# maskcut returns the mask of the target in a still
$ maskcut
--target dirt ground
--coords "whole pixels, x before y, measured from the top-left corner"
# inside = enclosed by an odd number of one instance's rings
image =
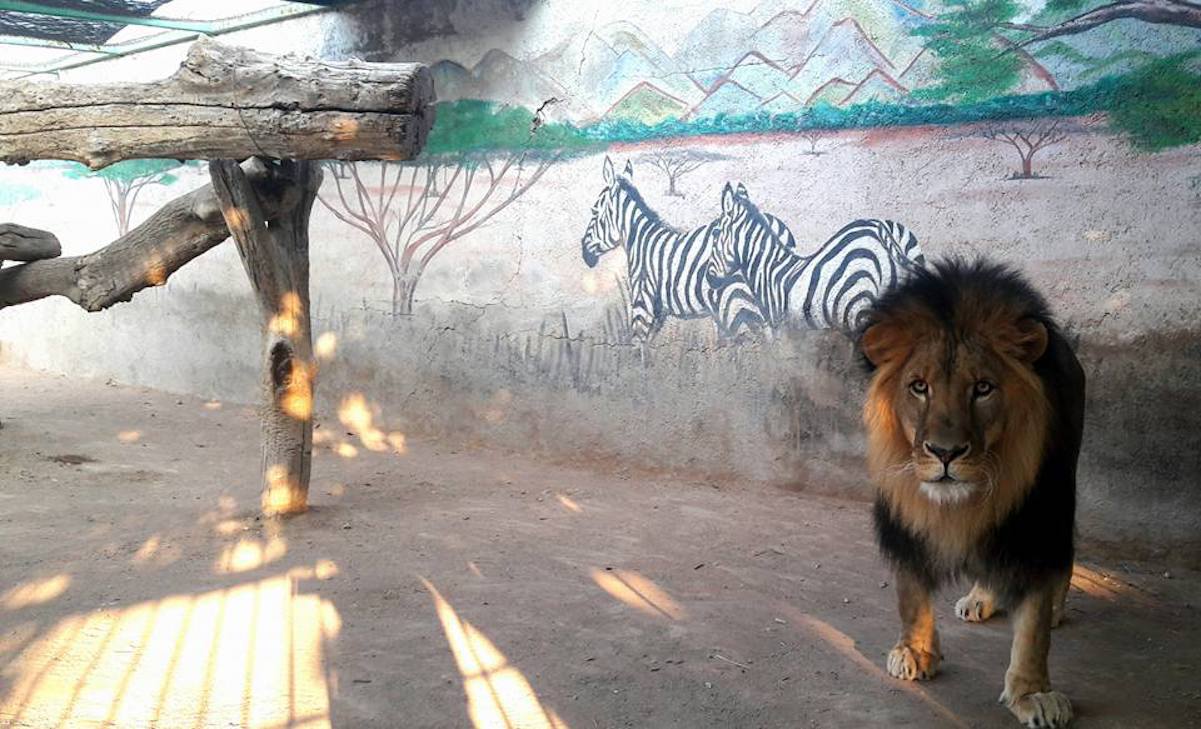
[[[367,418],[351,419],[358,433],[326,417],[314,465],[311,512],[278,526],[257,521],[258,423],[245,407],[0,368],[0,579],[0,727],[322,727],[693,727],[1017,726],[996,703],[1008,654],[1009,629],[1004,617],[984,626],[961,625],[952,614],[953,592],[939,597],[945,672],[920,688],[890,680],[881,669],[897,628],[889,575],[875,555],[865,505],[737,485],[681,482],[626,473],[571,470],[495,453],[447,451],[432,442],[404,442]],[[1081,563],[1069,601],[1069,620],[1053,637],[1052,677],[1076,704],[1080,727],[1201,726],[1200,576],[1136,563],[1095,563]]]

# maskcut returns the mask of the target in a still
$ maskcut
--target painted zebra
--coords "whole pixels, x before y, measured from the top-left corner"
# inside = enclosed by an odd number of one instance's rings
[[[777,237],[766,216],[752,203],[741,184],[736,192],[728,183],[723,191],[719,231],[707,274],[711,286],[718,286],[738,272],[754,291],[758,307],[769,328],[776,329],[788,321],[804,321],[809,328],[836,328],[853,332],[880,292],[892,286],[907,271],[926,264],[916,236],[901,224],[889,220],[859,219],[845,226],[812,254],[805,257]]]
[[[741,273],[734,273],[724,279],[720,285],[709,287],[709,301],[711,313],[715,321],[719,339],[723,341],[733,340],[742,335],[754,335],[765,330],[766,321],[760,310],[753,290]]]
[[[651,340],[668,317],[687,319],[712,317],[721,337],[730,337],[762,325],[762,318],[756,310],[755,297],[747,281],[731,276],[718,287],[712,287],[706,273],[718,229],[717,219],[689,231],[681,231],[664,222],[645,202],[632,181],[633,167],[627,162],[623,174],[615,174],[612,162],[606,155],[603,166],[604,186],[592,208],[590,221],[582,239],[582,258],[589,267],[595,267],[602,255],[618,247],[626,248],[629,291],[629,315],[633,342],[642,343]],[[784,223],[766,214],[762,220],[781,246],[787,247],[794,240]]]

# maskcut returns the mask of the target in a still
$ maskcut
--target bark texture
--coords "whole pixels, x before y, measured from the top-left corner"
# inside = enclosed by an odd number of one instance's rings
[[[210,162],[213,187],[253,289],[261,312],[264,344],[264,400],[261,413],[263,437],[262,463],[263,485],[262,508],[271,516],[305,512],[311,467],[313,387],[316,368],[312,355],[309,297],[308,221],[321,179],[321,171],[315,163],[287,161],[275,164],[280,177],[290,181],[274,213],[261,204],[253,186],[238,164],[228,159]]]
[[[107,246],[87,255],[34,261],[0,270],[0,309],[52,296],[64,296],[88,311],[99,311],[121,302],[129,301],[135,293],[148,287],[162,285],[177,270],[230,236],[212,185],[207,185],[167,203],[143,223]],[[252,159],[242,164],[248,183],[253,186],[262,205],[268,214],[274,214],[289,185],[276,168]]]
[[[1117,20],[1132,19],[1154,24],[1164,24],[1184,27],[1201,28],[1201,4],[1187,0],[1118,0],[1086,11],[1074,17],[1052,26],[1040,26],[1018,23],[1005,23],[1002,27],[1034,33],[1032,37],[1023,40],[1017,45],[1024,46],[1058,37],[1078,34]]]
[[[12,223],[1,223],[0,228],[0,261],[8,260],[15,261],[34,261],[58,257],[61,253],[61,246],[57,238],[53,233]]]
[[[143,84],[77,85],[38,80],[0,83],[0,162],[21,163],[36,159],[76,160],[97,169],[122,160],[138,158],[198,159],[243,159],[253,156],[281,159],[404,160],[420,152],[433,121],[434,88],[430,70],[422,64],[332,63],[287,56],[276,57],[203,39],[194,43],[181,67],[167,80]]]

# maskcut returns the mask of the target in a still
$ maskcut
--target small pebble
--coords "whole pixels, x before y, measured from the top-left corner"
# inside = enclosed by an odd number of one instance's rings
[[[848,604],[850,603],[850,599],[844,597],[842,600],[843,604]]]
[[[1171,574],[1168,570],[1163,573],[1163,577],[1166,579],[1171,579]]]

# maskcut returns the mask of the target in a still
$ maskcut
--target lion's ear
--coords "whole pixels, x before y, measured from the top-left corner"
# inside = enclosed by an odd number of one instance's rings
[[[1046,326],[1041,322],[1030,318],[1019,320],[1016,326],[1017,334],[1013,343],[1017,352],[1017,356],[1025,362],[1032,363],[1040,359],[1047,349],[1049,341],[1049,336]]]
[[[904,341],[895,328],[885,323],[878,323],[870,326],[863,332],[859,342],[862,353],[873,366],[880,367],[889,361],[903,354]]]

